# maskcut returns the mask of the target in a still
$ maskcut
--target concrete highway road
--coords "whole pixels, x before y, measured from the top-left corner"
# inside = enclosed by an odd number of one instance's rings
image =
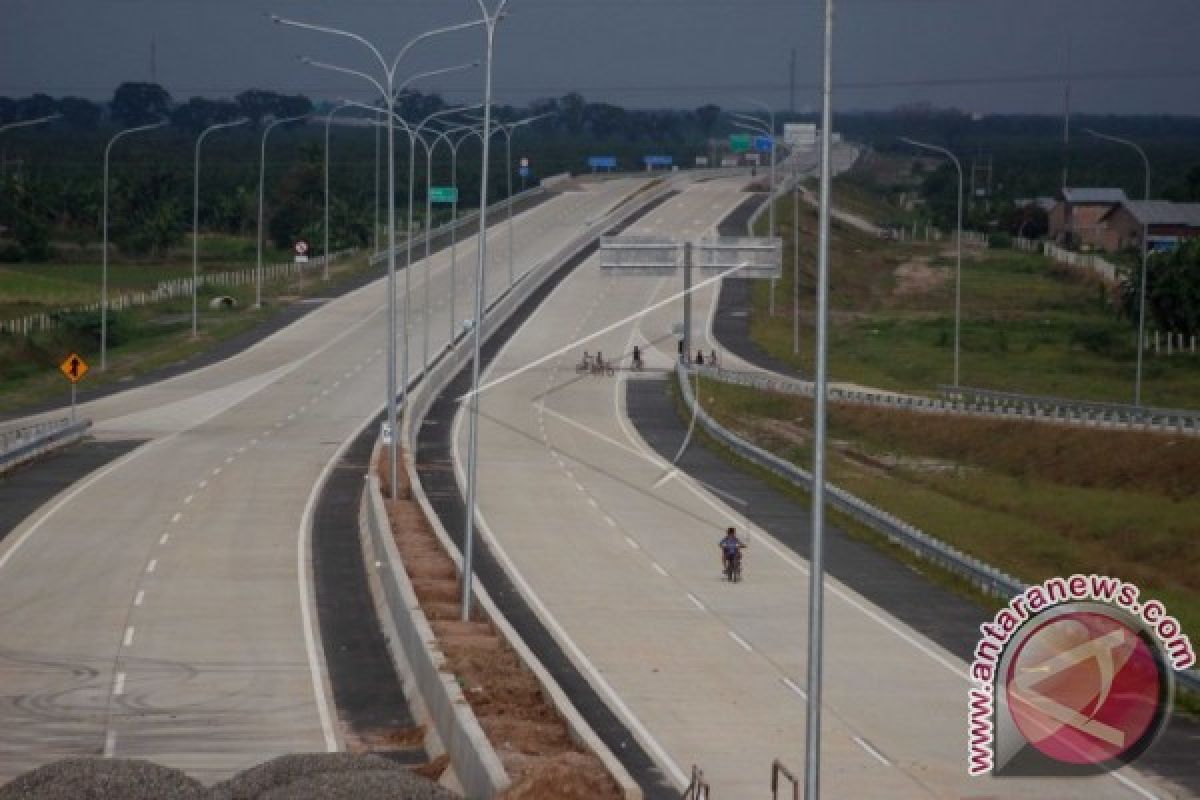
[[[740,515],[745,499],[698,484],[655,455],[625,419],[625,380],[661,380],[677,352],[672,325],[682,318],[678,302],[542,361],[558,348],[637,313],[679,289],[679,279],[604,274],[593,257],[565,280],[498,354],[486,377],[481,401],[479,509],[482,531],[573,660],[673,780],[682,786],[692,763],[703,767],[717,797],[765,797],[772,758],[800,767],[804,745],[807,563]],[[1149,780],[1136,773],[1062,781],[970,779],[966,773],[966,664],[836,580],[828,581],[823,786],[828,797],[964,797],[1122,798],[1142,796]],[[633,233],[694,237],[708,231],[744,198],[743,179],[722,179],[695,184],[629,229]],[[730,586],[720,576],[717,543],[726,525],[736,525],[750,543],[746,581]],[[604,377],[577,374],[575,367],[584,349],[627,364],[635,343],[647,350],[647,372]],[[697,292],[696,344],[709,351],[706,313],[715,299],[715,286]],[[455,421],[456,465],[461,477],[467,427],[460,412]],[[793,521],[798,536],[807,530],[807,517]]]
[[[147,758],[211,782],[282,753],[335,749],[339,742],[338,721],[330,703],[312,607],[307,542],[316,489],[342,446],[385,403],[385,286],[382,280],[336,299],[240,354],[211,367],[85,404],[79,412],[95,420],[97,438],[145,440],[145,444],[70,487],[18,525],[0,544],[0,781],[61,756],[100,754]],[[517,274],[566,243],[643,183],[637,178],[575,186],[515,220]],[[449,336],[449,254],[432,258],[432,352]],[[473,239],[458,246],[457,320],[471,316],[476,248]],[[507,279],[507,228],[503,223],[489,232],[489,296],[501,291]],[[416,263],[411,283],[414,313],[409,351],[414,370],[420,365],[425,266]]]

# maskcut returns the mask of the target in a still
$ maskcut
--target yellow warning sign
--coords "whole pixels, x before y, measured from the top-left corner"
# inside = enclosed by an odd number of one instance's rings
[[[60,370],[68,380],[74,383],[78,383],[86,374],[89,370],[89,366],[84,359],[75,353],[71,353],[60,365]]]

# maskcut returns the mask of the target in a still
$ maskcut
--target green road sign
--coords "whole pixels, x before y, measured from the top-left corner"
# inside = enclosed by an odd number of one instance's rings
[[[451,204],[458,202],[458,191],[456,187],[430,187],[430,199],[432,203]]]
[[[749,151],[752,145],[752,136],[749,134],[730,134],[730,147],[733,152],[737,153],[741,153]]]

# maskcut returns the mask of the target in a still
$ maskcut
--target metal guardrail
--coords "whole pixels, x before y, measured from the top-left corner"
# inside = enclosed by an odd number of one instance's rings
[[[772,764],[771,784],[772,800],[778,800],[779,778],[782,777],[789,782],[792,787],[792,796],[793,800],[800,800],[800,784],[797,778],[793,774],[779,759],[775,759]]]
[[[1188,427],[1195,427],[1200,420],[1200,411],[1143,406],[1129,404],[1088,401],[1052,396],[1046,396],[950,385],[940,385],[938,389],[944,397],[959,403],[977,404],[1024,409],[1036,414],[1045,409],[1069,409],[1078,415],[1083,414],[1099,415],[1113,419],[1130,421],[1134,424],[1142,424],[1156,420],[1164,420],[1169,427],[1174,419],[1176,428],[1182,422]]]
[[[462,228],[477,219],[479,215],[479,209],[473,209],[459,215],[457,219],[445,222],[438,226],[413,237],[412,242],[413,248],[423,247],[426,239],[440,236],[453,230]],[[532,197],[546,192],[547,188],[543,185],[539,185],[518,193],[507,199],[499,201],[488,207],[489,214],[507,209],[510,203],[515,204],[528,197]],[[386,260],[388,250],[384,249],[373,254],[368,261],[372,267]],[[407,252],[408,243],[402,239],[396,246],[396,252],[397,256]],[[494,225],[500,220],[493,220]]]
[[[705,780],[703,771],[697,766],[693,764],[689,784],[684,791],[680,800],[710,800],[710,786]]]
[[[66,417],[0,431],[0,473],[4,472],[36,454],[39,450],[80,435],[92,425],[90,420],[76,420]]]
[[[932,398],[891,392],[830,386],[827,394],[832,401],[897,409],[923,413],[946,414],[1020,420],[1111,430],[1118,429],[1200,436],[1200,412],[1143,408],[1140,413],[1126,413],[1114,404],[1106,409],[1100,404],[1090,404],[1077,401],[1047,402],[990,402],[980,398]],[[718,370],[699,368],[703,375],[728,383],[773,391],[812,397],[814,390],[812,382],[756,371]]]
[[[827,484],[826,497],[832,507],[881,534],[923,559],[937,565],[962,578],[983,591],[1006,600],[1023,592],[1027,585],[1016,578],[928,534],[914,526],[833,484]],[[812,487],[812,478],[809,472],[739,437],[719,424],[696,402],[688,377],[690,372],[698,372],[703,376],[721,379],[730,373],[705,369],[693,369],[678,363],[676,367],[678,381],[685,404],[706,431],[740,457],[810,491]],[[1200,692],[1200,675],[1194,670],[1176,672],[1177,680],[1191,692]]]

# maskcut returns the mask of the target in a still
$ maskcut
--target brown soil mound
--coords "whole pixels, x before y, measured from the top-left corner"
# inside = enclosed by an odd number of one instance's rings
[[[455,564],[441,547],[417,503],[412,500],[405,471],[398,474],[398,501],[385,501],[396,543],[421,607],[430,622],[438,643],[487,737],[497,753],[514,784],[502,796],[508,800],[572,800],[577,797],[592,800],[617,800],[622,794],[598,758],[572,743],[567,727],[534,678],[480,610],[474,607],[468,621],[461,621],[461,588]],[[381,458],[378,467],[386,485],[386,458]]]

